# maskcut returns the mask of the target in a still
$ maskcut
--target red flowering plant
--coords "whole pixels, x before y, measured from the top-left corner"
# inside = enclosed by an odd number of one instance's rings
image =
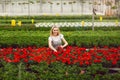
[[[69,46],[67,47],[66,48],[66,49],[59,48],[58,51],[59,52],[54,52],[48,48],[44,47],[40,48],[33,47],[21,48],[14,48],[10,47],[8,48],[4,48],[0,49],[0,58],[5,61],[7,62],[11,62],[16,63],[23,62],[25,63],[34,62],[38,63],[43,62],[43,61],[48,63],[49,64],[53,63],[54,62],[59,61],[63,63],[71,65],[74,64],[79,64],[81,66],[88,66],[94,63],[100,63],[104,65],[108,65],[108,63],[110,67],[110,65],[120,67],[120,47],[116,48],[107,48],[109,47],[101,48],[95,47],[90,49],[78,47],[77,46],[75,47]]]

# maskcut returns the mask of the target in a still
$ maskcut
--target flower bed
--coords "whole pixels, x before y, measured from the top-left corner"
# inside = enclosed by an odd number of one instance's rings
[[[94,47],[89,49],[81,47],[77,47],[68,46],[67,48],[63,50],[60,47],[58,52],[54,52],[49,49],[50,48],[44,47],[38,48],[34,47],[18,48],[11,48],[13,47],[5,48],[1,48],[0,51],[0,79],[3,80],[11,80],[15,79],[24,80],[48,80],[52,79],[56,80],[60,79],[64,79],[66,80],[71,79],[94,80],[98,79],[105,80],[119,80],[120,78],[120,72],[118,71],[110,72],[112,71],[108,69],[111,67],[115,67],[120,68],[120,47],[115,48],[113,47],[109,48],[109,47],[100,48],[98,47]],[[81,70],[85,70],[85,74],[81,74]]]
[[[115,66],[120,67],[120,47],[116,48],[111,48],[105,47],[101,49],[102,48],[97,48],[95,47],[90,49],[78,47],[74,47],[68,46],[67,48],[63,50],[64,49],[59,48],[59,51],[58,52],[54,52],[50,50],[51,49],[45,47],[41,48],[30,47],[24,48],[14,48],[10,47],[8,48],[4,48],[0,49],[0,58],[5,61],[8,62],[18,63],[22,61],[26,63],[32,62],[36,62],[39,63],[44,61],[48,63],[49,64],[53,62],[59,61],[66,64],[78,64],[78,62],[80,66],[88,66],[94,63],[101,63],[105,66],[107,66],[109,63],[109,67]]]

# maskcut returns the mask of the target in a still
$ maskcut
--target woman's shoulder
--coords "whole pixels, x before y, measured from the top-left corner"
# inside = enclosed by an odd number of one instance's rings
[[[63,34],[58,35],[62,38],[63,38]]]
[[[48,40],[52,40],[52,37],[50,36],[49,35]]]
[[[63,34],[58,34],[61,36],[63,36]]]

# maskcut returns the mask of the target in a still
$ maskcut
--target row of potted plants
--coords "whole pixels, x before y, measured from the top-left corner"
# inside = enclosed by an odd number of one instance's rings
[[[59,47],[58,52],[54,52],[50,50],[51,49],[45,47],[41,48],[32,47],[22,48],[11,48],[13,47],[5,48],[1,48],[0,51],[0,58],[7,62],[16,63],[18,63],[22,61],[26,63],[32,62],[36,62],[39,63],[44,61],[48,63],[49,64],[53,62],[57,61],[68,64],[77,64],[77,63],[81,66],[88,66],[94,63],[102,63],[104,66],[111,67],[115,65],[115,66],[120,67],[120,47],[116,48],[109,48],[105,46],[105,47],[101,49],[101,48],[94,47],[89,49],[82,47],[84,48],[80,47],[75,47],[69,46],[65,49],[63,49]],[[109,64],[111,65],[108,65]]]
[[[62,79],[66,80],[71,79],[92,80],[101,80],[99,79],[106,80],[119,80],[120,78],[120,71],[112,72],[108,69],[111,67],[120,67],[120,47],[114,48],[115,47],[110,48],[106,46],[104,48],[94,47],[89,49],[84,47],[77,47],[69,46],[65,48],[67,49],[63,49],[59,47],[58,52],[52,52],[49,48],[43,47],[39,48],[28,46],[30,47],[24,48],[11,48],[13,47],[5,48],[1,48],[0,51],[0,74],[1,72],[0,79],[8,80],[6,79],[13,80],[11,79],[27,80],[31,80],[35,79],[40,80],[44,80],[55,79],[53,80]],[[82,74],[81,74],[81,70],[83,70],[86,72]]]
[[[39,16],[0,16],[0,19],[30,19],[43,20],[52,20],[56,19],[54,20],[58,19],[58,20],[62,19],[66,20],[66,19],[70,20],[69,19],[73,20],[78,19],[92,19],[92,16],[90,15],[43,15]],[[103,19],[109,19],[107,20],[112,19],[119,19],[115,16],[103,16],[102,14]],[[97,15],[96,14],[95,19],[99,19],[101,16],[102,15]]]
[[[119,31],[93,31],[95,32],[89,31],[71,31],[67,32],[62,32],[67,41],[68,41],[69,45],[75,46],[78,45],[76,46],[86,47],[90,47],[97,46],[102,47],[106,45],[108,46],[112,46],[116,47],[120,45],[120,40]],[[30,46],[35,46],[39,47],[48,46],[48,42],[49,32],[47,31],[1,31],[0,34],[0,47],[6,47],[10,46],[15,47],[26,47],[32,45]]]
[[[35,25],[33,24],[22,24],[21,27],[17,25],[13,27],[9,24],[10,25],[6,24],[2,25],[0,23],[1,28],[0,26],[0,31],[4,30],[9,31],[49,31],[51,27],[52,26],[48,27],[43,26],[39,27],[35,27]],[[92,27],[85,26],[85,27],[80,26],[78,27],[60,27],[60,30],[63,31],[88,31],[92,30]],[[95,31],[101,31],[99,30],[104,31],[116,31],[114,30],[119,31],[120,29],[119,25],[118,27],[112,26],[107,27],[103,26],[105,27],[97,26],[99,27],[94,27]]]

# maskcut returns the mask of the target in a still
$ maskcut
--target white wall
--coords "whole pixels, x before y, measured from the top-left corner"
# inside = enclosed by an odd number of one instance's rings
[[[43,13],[50,14],[57,14],[55,13],[64,14],[92,14],[92,4],[89,4],[89,1],[91,0],[85,0],[85,3],[79,3],[78,0],[75,0],[74,1],[76,1],[76,3],[75,3],[71,6],[72,5],[68,3],[72,1],[73,1],[73,0],[62,0],[62,3],[67,3],[65,4],[66,5],[62,4],[63,6],[63,12],[61,12],[61,1],[59,0],[51,0],[52,4],[53,2],[52,7],[52,11],[50,7],[50,2],[49,4],[47,0],[46,3],[42,4],[42,12],[40,12],[40,3],[36,3],[36,2],[37,1],[33,0],[34,2],[34,4],[30,3],[30,14],[28,12],[28,4],[24,4],[24,3],[28,3],[27,1],[29,0],[16,0],[18,1],[14,1],[8,4],[6,4],[6,7],[4,3],[4,8],[5,12],[3,12],[2,4],[0,4],[0,15],[40,15],[45,14]],[[98,14],[104,14],[105,11],[104,10],[101,5],[99,6],[98,7]],[[83,4],[83,11],[82,13],[82,9],[81,4]],[[73,8],[73,13],[71,10],[72,6]],[[59,5],[56,4],[59,3]],[[13,5],[11,4],[14,3]]]

